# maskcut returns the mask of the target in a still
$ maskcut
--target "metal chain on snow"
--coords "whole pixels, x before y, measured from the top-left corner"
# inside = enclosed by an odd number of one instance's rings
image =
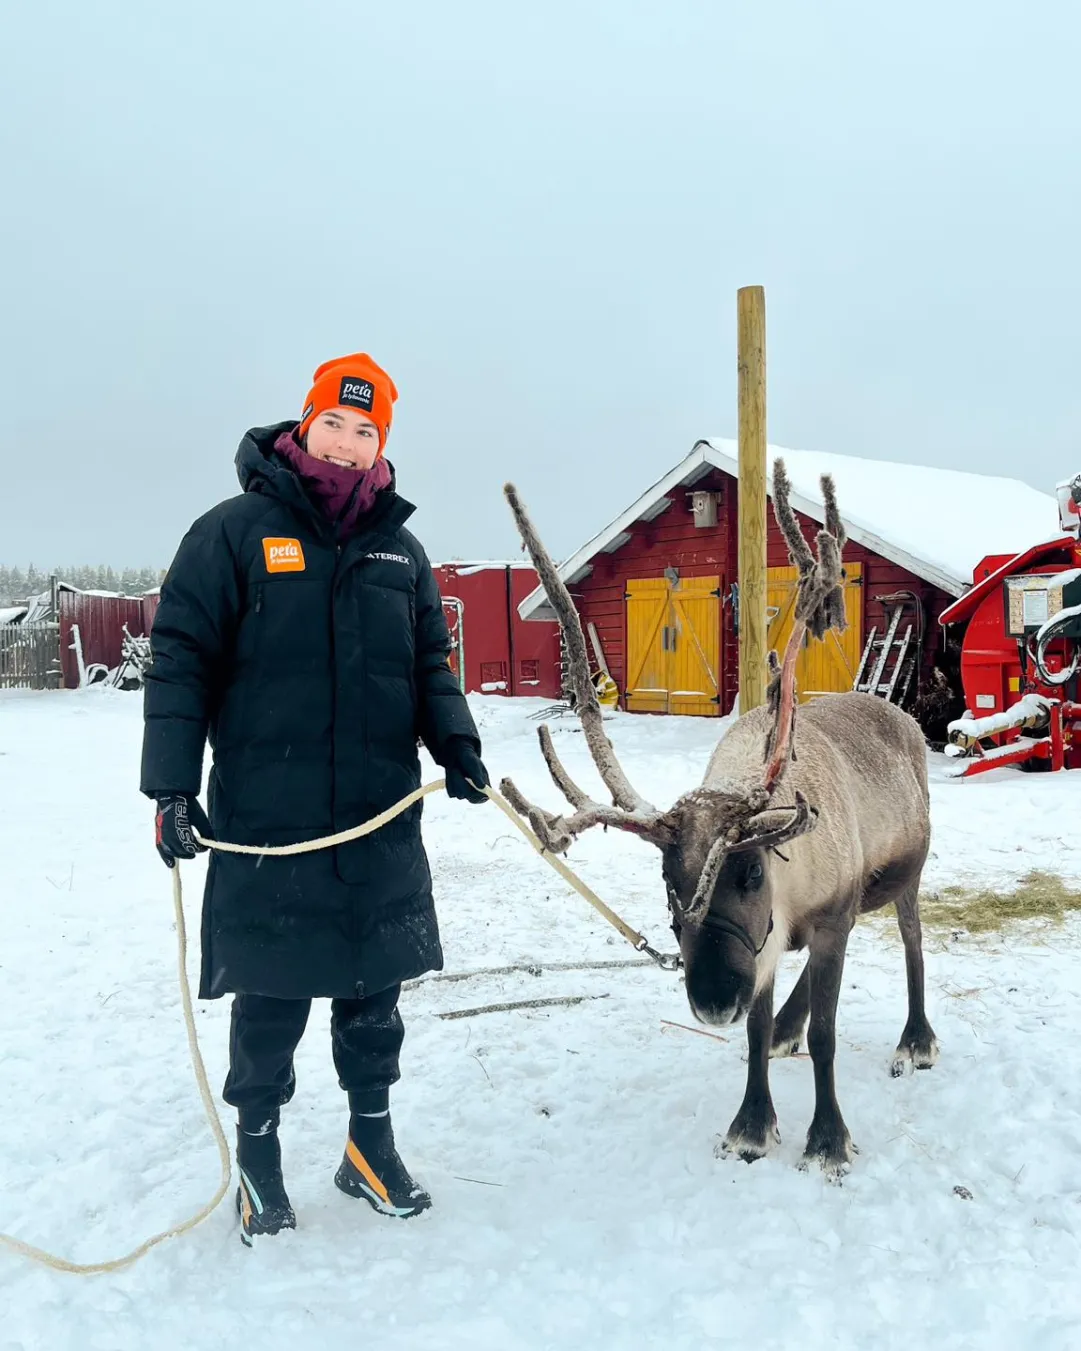
[[[125,1256],[108,1261],[83,1264],[64,1259],[7,1234],[0,1233],[0,1243],[26,1257],[63,1272],[86,1275],[119,1271],[133,1264],[160,1243],[190,1231],[207,1219],[223,1200],[229,1188],[232,1167],[229,1147],[209,1085],[198,1042],[186,965],[187,940],[179,864],[172,869],[173,893],[177,938],[180,991],[191,1059],[204,1109],[219,1150],[222,1177],[214,1197],[191,1218],[151,1237]],[[562,859],[546,851],[538,838],[497,790],[489,786],[481,789],[538,852],[603,918],[640,952],[652,959],[662,970],[677,970],[680,957],[657,952],[646,939],[606,905]],[[356,827],[319,839],[281,846],[253,846],[206,839],[196,833],[196,840],[213,850],[238,854],[284,856],[311,852],[343,844],[375,832],[427,795],[445,789],[444,778],[421,786],[372,819]]]

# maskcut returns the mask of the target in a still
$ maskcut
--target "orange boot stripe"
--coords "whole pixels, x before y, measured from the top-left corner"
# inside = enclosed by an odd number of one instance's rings
[[[347,1139],[346,1156],[375,1192],[387,1205],[391,1204],[389,1196],[384,1185],[374,1172],[351,1138]]]

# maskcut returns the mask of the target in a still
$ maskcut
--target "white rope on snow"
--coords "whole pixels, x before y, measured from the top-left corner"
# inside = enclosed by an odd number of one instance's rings
[[[221,1179],[213,1198],[194,1216],[178,1225],[154,1235],[126,1255],[116,1259],[95,1263],[76,1263],[43,1250],[12,1236],[0,1232],[0,1243],[20,1254],[59,1271],[87,1275],[119,1271],[133,1264],[160,1243],[194,1229],[216,1209],[228,1191],[231,1174],[231,1157],[222,1126],[208,1083],[205,1067],[198,1043],[186,966],[187,943],[179,864],[173,867],[173,895],[176,924],[180,991],[191,1059],[204,1108],[218,1147],[221,1164]]]
[[[119,1258],[97,1263],[75,1263],[0,1231],[0,1245],[58,1271],[83,1275],[101,1274],[126,1269],[159,1244],[193,1230],[214,1212],[229,1190],[232,1163],[229,1148],[211,1091],[199,1047],[186,965],[187,940],[179,862],[172,870],[180,992],[191,1060],[207,1119],[218,1147],[221,1164],[221,1179],[213,1198],[188,1220],[150,1237],[132,1251]],[[421,786],[369,821],[333,835],[285,846],[252,846],[205,839],[196,832],[196,840],[213,850],[238,854],[288,856],[336,846],[369,835],[394,819],[426,795],[446,788],[444,778]],[[545,851],[539,839],[497,790],[490,786],[480,789],[508,818],[535,849],[582,897],[640,951],[647,953],[665,969],[671,969],[640,934],[619,917],[561,859]]]

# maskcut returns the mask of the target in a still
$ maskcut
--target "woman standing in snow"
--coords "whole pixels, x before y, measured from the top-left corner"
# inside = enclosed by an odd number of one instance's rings
[[[321,365],[299,419],[247,432],[235,458],[242,494],[218,505],[191,526],[165,579],[152,634],[153,661],[146,683],[141,791],[156,800],[156,847],[169,867],[200,850],[191,833],[259,846],[316,839],[368,820],[419,786],[418,737],[445,770],[449,795],[482,804],[488,779],[475,726],[448,662],[450,644],[441,601],[424,549],[404,527],[414,508],[396,493],[393,469],[384,456],[397,391],[391,378],[365,353]],[[295,856],[211,855],[204,900],[200,998],[234,994],[225,1102],[237,1108],[238,1205],[244,1239],[296,1225],[281,1173],[279,1109],[294,1093],[293,1057],[315,996],[332,998],[332,1055],[350,1106],[349,1136],[335,1184],[387,1216],[413,1216],[431,1204],[397,1155],[389,1114],[389,1089],[396,1080],[403,1027],[397,1004],[402,981],[443,965],[418,803],[381,830],[342,846]],[[206,818],[198,802],[206,739],[213,747]]]

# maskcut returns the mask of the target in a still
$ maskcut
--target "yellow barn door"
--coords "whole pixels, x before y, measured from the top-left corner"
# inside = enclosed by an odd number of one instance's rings
[[[672,624],[669,657],[669,713],[716,717],[719,713],[720,602],[718,577],[682,579],[670,593]]]
[[[797,661],[796,679],[800,702],[804,702],[825,693],[850,691],[853,687],[862,652],[862,565],[846,564],[846,581],[844,590],[847,629],[841,634],[831,630],[821,642],[808,638]],[[767,577],[768,645],[782,655],[793,625],[798,570],[794,567],[769,568]]]
[[[665,578],[628,581],[626,594],[627,654],[626,679],[626,705],[629,711],[646,712],[668,712],[667,664],[669,584]]]
[[[626,705],[629,711],[718,716],[719,708],[720,644],[720,577],[682,579],[673,585],[665,579],[628,580],[626,594],[627,640]]]

